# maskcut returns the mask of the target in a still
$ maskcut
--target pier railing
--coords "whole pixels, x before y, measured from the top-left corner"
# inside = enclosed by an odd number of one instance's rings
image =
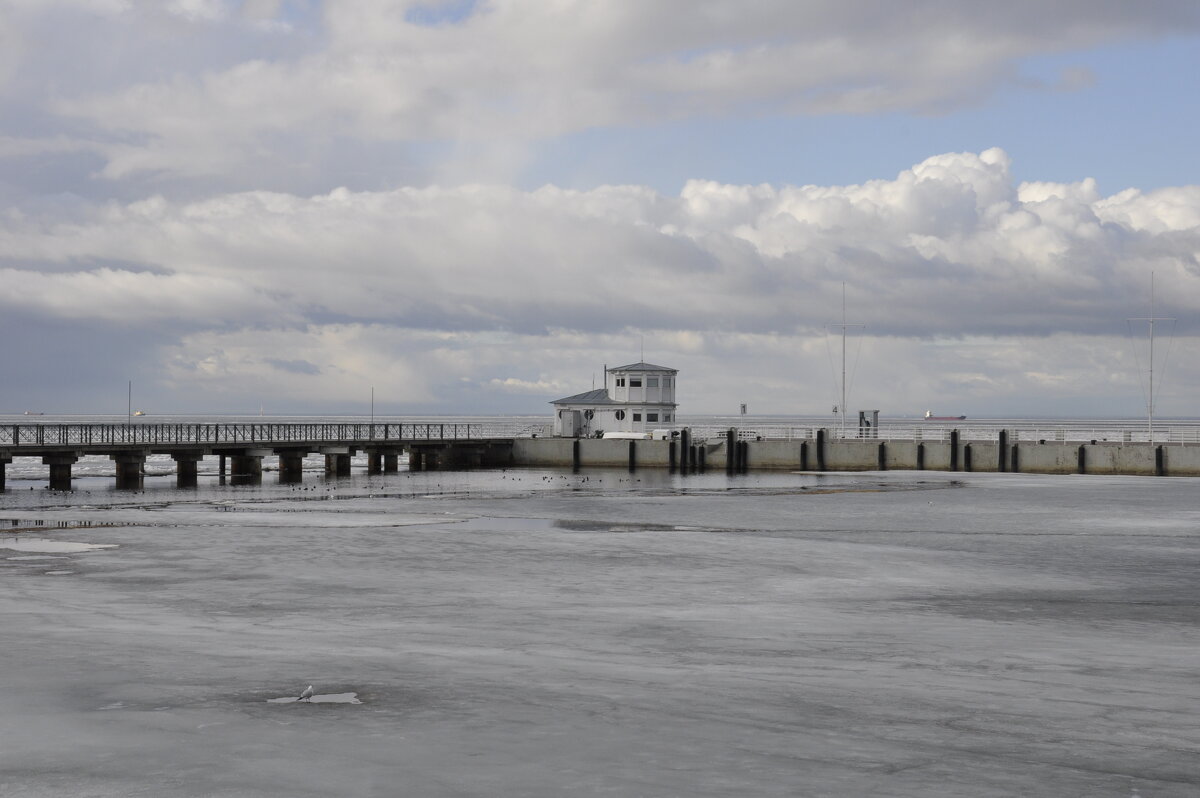
[[[887,424],[869,428],[848,427],[844,430],[834,427],[796,426],[776,426],[736,427],[739,440],[813,440],[819,429],[824,429],[829,439],[872,439],[886,441],[949,442],[952,430],[958,430],[958,439],[963,442],[998,442],[1001,430],[1007,431],[1007,438],[1010,443],[1024,442],[1129,443],[1137,442],[1167,444],[1200,445],[1200,426],[1163,427],[1155,429],[1152,435],[1146,427],[1035,426],[1031,427],[1008,426],[966,425],[959,426],[925,425],[892,426]],[[726,437],[729,427],[694,426],[690,428],[693,440],[713,440]]]
[[[21,424],[0,426],[0,446],[80,446],[246,444],[270,445],[307,442],[320,443],[378,443],[429,440],[438,441],[503,439],[544,435],[550,432],[550,424],[506,423],[485,422],[469,423],[420,422],[367,424],[351,423],[322,423],[134,424]]]

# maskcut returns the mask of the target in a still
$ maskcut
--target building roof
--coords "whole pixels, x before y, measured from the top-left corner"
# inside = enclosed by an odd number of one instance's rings
[[[552,401],[551,404],[590,404],[594,405],[609,404],[614,404],[613,400],[610,398],[606,389],[595,389],[593,390]]]
[[[678,370],[667,367],[651,364],[644,362],[637,363],[618,367],[608,368],[609,372],[649,371],[655,371],[677,373]]]

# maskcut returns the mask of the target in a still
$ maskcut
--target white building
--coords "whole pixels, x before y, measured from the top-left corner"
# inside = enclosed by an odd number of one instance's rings
[[[675,389],[677,370],[642,362],[605,370],[605,387],[553,401],[555,416],[554,435],[562,437],[595,437],[607,432],[646,432],[656,429],[668,429],[674,427],[676,414]]]

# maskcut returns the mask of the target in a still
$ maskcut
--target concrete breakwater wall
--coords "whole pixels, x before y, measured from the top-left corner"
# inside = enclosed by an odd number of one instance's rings
[[[663,468],[683,470],[721,470],[738,473],[753,470],[854,471],[881,470],[928,470],[962,472],[997,472],[1171,476],[1200,476],[1200,445],[1121,442],[1008,441],[1003,433],[998,441],[962,441],[953,433],[948,441],[888,440],[884,438],[833,438],[820,429],[812,438],[783,440],[744,440],[721,438],[692,443],[685,435],[672,441],[545,438],[515,439],[512,446],[512,465],[522,466],[590,468]]]

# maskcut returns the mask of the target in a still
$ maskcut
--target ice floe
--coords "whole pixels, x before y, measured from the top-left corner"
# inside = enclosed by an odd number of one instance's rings
[[[40,553],[76,553],[117,547],[117,544],[96,544],[68,541],[49,540],[44,538],[8,537],[0,539],[0,549]]]
[[[292,696],[268,699],[266,703],[328,703],[351,704],[361,704],[356,692],[345,692],[347,693],[329,694],[314,694],[309,697],[302,699],[296,696]]]

